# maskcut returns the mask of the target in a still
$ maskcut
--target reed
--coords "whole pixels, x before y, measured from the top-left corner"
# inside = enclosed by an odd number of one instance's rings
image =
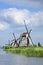
[[[5,51],[15,54],[19,54],[31,57],[43,57],[43,47],[19,47],[17,48],[9,46],[11,47],[7,46],[5,46],[4,49]]]

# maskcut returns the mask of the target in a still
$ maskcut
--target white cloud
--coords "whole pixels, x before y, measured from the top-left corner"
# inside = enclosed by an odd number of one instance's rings
[[[40,7],[39,8],[43,7],[43,0],[0,0],[0,2],[9,4],[10,5],[14,5],[23,6],[27,5],[26,6],[36,7]]]
[[[31,26],[36,26],[43,25],[43,11],[33,12],[28,11],[30,10],[22,9],[22,10],[14,8],[8,8],[10,9],[6,9],[2,11],[1,10],[1,14],[0,12],[2,18],[10,20],[9,19],[9,18],[13,20],[11,21],[15,23],[16,22],[18,24],[23,25],[24,24],[24,20],[27,22],[25,23]]]
[[[4,22],[0,22],[0,30],[3,30],[8,29],[9,25],[8,23]]]

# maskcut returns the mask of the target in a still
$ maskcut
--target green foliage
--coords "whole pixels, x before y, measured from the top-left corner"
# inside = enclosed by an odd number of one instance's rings
[[[15,54],[19,54],[27,56],[38,57],[43,57],[43,47],[33,47],[35,46],[31,47],[33,46],[29,47],[21,47],[15,48],[10,46],[9,48],[9,46],[4,48],[5,50],[5,51]]]
[[[33,44],[33,47],[37,47],[37,45]]]
[[[5,46],[2,48],[7,49],[12,48],[12,46]]]
[[[41,47],[40,41],[39,43],[38,41],[38,46]]]

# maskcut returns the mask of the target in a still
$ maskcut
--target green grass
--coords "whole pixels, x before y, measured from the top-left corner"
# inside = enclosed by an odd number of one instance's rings
[[[20,47],[16,48],[11,46],[5,46],[4,49],[6,51],[14,54],[18,54],[27,56],[32,57],[43,57],[43,47]]]

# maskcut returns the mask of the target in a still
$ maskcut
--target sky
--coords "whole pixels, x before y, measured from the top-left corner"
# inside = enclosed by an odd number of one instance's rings
[[[38,44],[38,42],[42,43],[40,44],[43,45],[43,0],[0,0],[0,46],[2,46],[6,44],[8,44],[9,39],[10,41],[14,39],[13,35],[13,31],[17,39],[20,35],[21,34],[24,32],[26,32],[26,30],[24,24],[24,19],[25,21],[29,32],[30,29],[32,29],[32,33],[31,31],[30,35],[32,39],[34,44]]]

